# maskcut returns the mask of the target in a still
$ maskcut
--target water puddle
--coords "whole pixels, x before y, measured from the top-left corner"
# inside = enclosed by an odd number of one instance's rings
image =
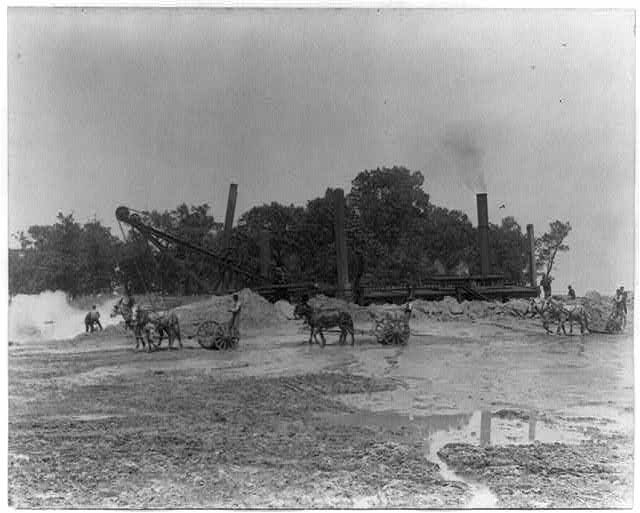
[[[450,443],[464,443],[485,447],[491,445],[522,445],[534,443],[553,443],[576,444],[587,439],[587,434],[559,416],[551,423],[546,416],[539,418],[535,412],[530,411],[502,409],[493,412],[477,410],[466,414],[447,414],[422,416],[389,410],[385,411],[362,411],[351,414],[322,414],[323,418],[341,425],[362,426],[381,429],[401,434],[410,434],[423,440],[426,458],[440,466],[440,473],[444,480],[462,482],[468,487],[472,495],[472,500],[464,507],[473,508],[496,508],[497,498],[489,488],[456,473],[438,455],[438,451]]]

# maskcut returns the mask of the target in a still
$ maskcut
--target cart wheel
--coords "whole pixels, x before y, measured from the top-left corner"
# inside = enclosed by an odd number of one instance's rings
[[[225,332],[224,330],[221,330],[218,335],[217,339],[218,347],[221,350],[227,350],[231,348],[232,344],[232,342],[230,334]]]
[[[218,350],[218,337],[222,327],[215,321],[205,321],[199,325],[196,335],[199,344],[204,348]]]

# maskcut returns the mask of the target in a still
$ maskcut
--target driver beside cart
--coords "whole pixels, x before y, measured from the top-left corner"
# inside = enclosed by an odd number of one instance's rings
[[[232,316],[229,323],[229,327],[230,331],[239,331],[239,321],[240,313],[242,308],[242,304],[237,294],[233,294],[233,304],[229,312],[232,313]]]

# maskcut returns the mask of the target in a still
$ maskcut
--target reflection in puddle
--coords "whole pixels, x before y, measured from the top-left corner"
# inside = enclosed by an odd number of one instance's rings
[[[481,411],[480,434],[480,446],[485,447],[490,444],[491,438],[491,412],[487,411]]]
[[[465,482],[472,495],[472,500],[464,506],[470,508],[494,508],[497,504],[497,498],[488,487],[456,474],[437,454],[448,443],[465,443],[485,447],[493,445],[499,446],[516,444],[521,445],[538,442],[547,443],[556,442],[574,444],[579,443],[587,438],[585,433],[566,423],[551,423],[539,417],[535,411],[524,412],[520,410],[501,410],[493,413],[487,410],[477,410],[470,414],[457,414],[424,416],[398,413],[394,411],[364,411],[348,414],[321,414],[322,418],[341,425],[361,426],[373,429],[377,428],[393,431],[410,432],[422,439],[424,444],[424,452],[427,459],[438,464],[443,480]]]
[[[531,442],[535,441],[535,437],[536,423],[537,417],[535,412],[531,412],[529,420],[529,429],[528,440]]]

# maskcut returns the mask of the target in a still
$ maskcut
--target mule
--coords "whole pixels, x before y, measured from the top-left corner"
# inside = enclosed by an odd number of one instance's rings
[[[583,305],[578,303],[570,304],[565,304],[557,300],[550,299],[549,301],[552,307],[562,312],[559,315],[560,321],[560,325],[564,334],[566,335],[565,322],[569,320],[570,330],[569,334],[573,334],[573,323],[576,322],[580,325],[580,331],[582,335],[589,331],[587,310]]]
[[[134,333],[136,344],[136,349],[137,351],[141,344],[144,350],[146,343],[141,331],[143,331],[142,326],[137,325],[135,313],[133,310],[132,305],[129,301],[125,301],[125,298],[121,298],[118,302],[115,303],[112,309],[111,316],[113,318],[119,315],[122,316],[125,323],[125,329],[130,330]]]
[[[556,321],[557,325],[556,334],[559,334],[561,327],[564,331],[563,316],[566,314],[548,299],[540,299],[534,300],[533,298],[530,302],[529,309],[531,312],[531,316],[539,315],[541,317],[543,326],[547,334],[552,334],[550,326],[551,321]]]
[[[573,334],[573,325],[575,321],[579,324],[581,334],[589,331],[587,310],[583,305],[578,303],[572,304],[565,304],[555,299],[550,298],[541,300],[531,300],[530,305],[531,310],[541,316],[543,322],[543,326],[548,334],[553,333],[549,328],[550,320],[556,321],[557,325],[556,334],[560,334],[560,329],[565,335],[567,334],[565,324],[568,320],[570,327],[569,334]]]
[[[151,351],[151,347],[159,347],[165,335],[167,336],[169,343],[169,348],[173,347],[174,338],[177,338],[181,349],[183,347],[178,316],[173,312],[153,312],[138,306],[134,312],[130,303],[121,298],[114,306],[112,310],[111,317],[121,315],[125,322],[126,329],[130,329],[134,333],[136,341],[136,351],[141,345],[143,349],[147,346],[147,351]],[[159,336],[157,344],[153,343],[152,331],[155,329]]]
[[[313,339],[317,340],[316,334],[319,334],[321,338],[321,347],[326,346],[326,340],[323,333],[324,329],[335,327],[340,328],[339,345],[346,344],[347,334],[351,334],[351,346],[355,344],[353,319],[348,312],[333,310],[316,310],[306,303],[297,304],[294,310],[294,317],[305,319],[310,328],[310,337],[308,343],[312,344]]]
[[[167,336],[170,350],[173,346],[174,339],[178,340],[180,348],[183,348],[180,331],[179,318],[174,312],[154,312],[140,308],[138,308],[136,314],[136,324],[145,332],[148,344],[152,345],[151,331],[154,327],[159,336],[158,343],[154,346],[159,347],[165,335]]]

